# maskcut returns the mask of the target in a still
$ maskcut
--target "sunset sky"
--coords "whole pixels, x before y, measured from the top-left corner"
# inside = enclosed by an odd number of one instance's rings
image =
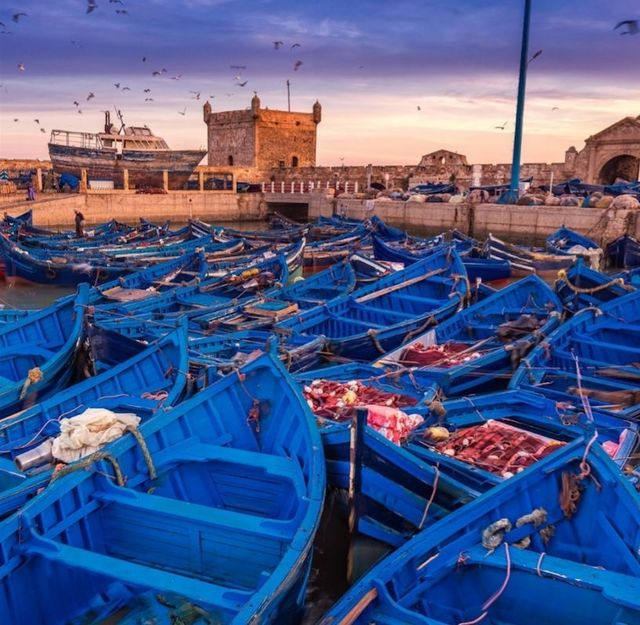
[[[174,148],[201,147],[207,142],[201,107],[208,98],[216,111],[246,108],[255,89],[266,107],[286,109],[286,79],[291,81],[293,110],[309,111],[317,98],[324,107],[318,142],[318,164],[395,164],[417,164],[421,155],[442,147],[467,154],[470,162],[509,162],[511,154],[523,0],[314,0],[96,0],[97,8],[87,15],[87,0],[4,0],[0,14],[0,94],[0,157],[45,158],[51,128],[96,132],[103,126],[102,109],[120,107],[128,124],[147,124]],[[559,161],[570,144],[580,149],[585,138],[623,117],[640,115],[640,36],[621,36],[613,27],[623,19],[640,19],[640,3],[626,0],[533,0],[531,54],[542,48],[544,53],[530,64],[523,157],[525,161]],[[15,24],[12,14],[26,12]],[[285,42],[277,51],[272,42]],[[494,128],[507,121],[505,131]],[[153,78],[152,71],[168,70]],[[191,91],[201,92],[199,101]]]

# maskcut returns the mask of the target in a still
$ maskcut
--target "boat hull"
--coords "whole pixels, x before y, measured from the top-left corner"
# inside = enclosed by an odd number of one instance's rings
[[[69,173],[81,179],[81,170],[86,169],[88,179],[113,180],[116,187],[124,187],[124,170],[128,171],[128,184],[130,188],[163,187],[163,171],[169,172],[169,188],[175,190],[182,189],[195,168],[207,153],[203,150],[156,150],[152,151],[123,150],[121,156],[113,148],[93,149],[61,145],[49,143],[49,152],[54,172],[58,174]]]

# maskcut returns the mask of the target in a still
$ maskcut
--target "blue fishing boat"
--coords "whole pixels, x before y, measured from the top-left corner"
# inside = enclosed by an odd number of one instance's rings
[[[349,261],[341,261],[322,271],[278,289],[273,289],[265,294],[260,294],[249,302],[232,305],[213,312],[195,317],[192,321],[206,330],[225,331],[238,331],[268,329],[278,322],[291,316],[300,310],[310,309],[334,298],[351,293],[355,286],[355,273]]]
[[[270,352],[281,361],[287,370],[293,373],[320,366],[322,362],[321,352],[324,348],[324,337],[313,338],[297,335],[286,337],[277,336],[268,331],[256,330],[245,330],[236,332],[217,333],[210,336],[193,339],[189,343],[189,363],[192,374],[202,384],[207,385],[220,376],[241,366],[261,352]]]
[[[635,268],[640,266],[640,241],[636,238],[628,234],[624,234],[613,241],[606,246],[605,257],[608,265],[614,267],[626,269],[631,268]]]
[[[485,282],[508,279],[511,275],[511,267],[508,260],[485,257],[485,253],[473,246],[472,240],[454,240],[454,245],[460,255],[470,281],[480,279]],[[431,253],[437,246],[442,244],[444,239],[441,235],[430,240],[415,241],[411,242],[409,240],[390,242],[382,240],[379,236],[373,236],[373,243],[375,259],[401,263],[408,265]]]
[[[319,523],[325,487],[325,476],[321,443],[311,415],[281,366],[266,355],[250,363],[239,374],[231,374],[172,410],[141,424],[138,438],[128,435],[110,444],[106,450],[68,467],[37,497],[26,504],[19,513],[0,523],[0,542],[4,553],[12,553],[0,575],[0,614],[5,622],[39,624],[118,621],[122,625],[133,625],[146,622],[168,625],[186,620],[235,625],[250,623],[297,624],[311,564],[313,541]],[[40,588],[36,596],[25,588]],[[104,463],[105,452],[114,464]]]
[[[595,409],[591,412],[592,424],[582,409],[570,406],[558,406],[556,402],[537,393],[510,390],[503,392],[484,394],[445,401],[425,414],[425,422],[413,431],[405,446],[408,451],[454,478],[461,484],[478,492],[484,492],[521,472],[568,442],[581,437],[588,428],[598,428],[595,439],[618,465],[623,466],[629,459],[638,441],[638,427],[636,423],[601,413]]]
[[[338,355],[356,360],[371,360],[407,341],[448,317],[461,308],[468,289],[464,267],[455,250],[443,249],[403,270],[387,276],[372,284],[362,287],[350,295],[337,298],[326,304],[302,312],[274,326],[280,331],[315,336],[327,336],[329,350]]]
[[[640,360],[640,291],[636,290],[600,306],[585,309],[563,324],[525,357],[510,382],[510,388],[535,390],[563,404],[581,405],[585,397],[600,411],[627,419],[640,417],[640,395],[638,391],[640,376],[637,364]]]
[[[602,259],[603,251],[596,242],[581,234],[563,226],[552,234],[547,237],[546,242],[546,248],[549,253],[556,255],[564,255],[571,256],[575,258],[580,257],[588,261],[591,267],[595,269],[599,269]]]
[[[187,333],[183,327],[149,346],[133,341],[138,351],[125,360],[100,371],[94,376],[58,392],[15,416],[4,418],[0,424],[0,518],[15,510],[49,481],[54,462],[51,446],[53,439],[60,434],[60,422],[62,418],[71,418],[89,409],[104,408],[117,412],[133,412],[143,419],[151,418],[159,409],[167,409],[178,403],[187,391],[188,375]]]
[[[0,416],[7,416],[46,397],[66,384],[72,373],[71,365],[82,335],[89,290],[88,285],[81,285],[75,298],[66,298],[49,307],[26,316],[14,322],[0,325]]]
[[[635,290],[635,286],[629,285],[623,276],[610,276],[587,266],[583,258],[579,257],[568,270],[561,270],[555,283],[555,290],[565,309],[571,313],[575,313],[584,308],[592,306],[598,306]]]
[[[538,249],[528,249],[508,243],[490,234],[483,244],[483,252],[489,258],[509,261],[513,277],[522,277],[533,273],[541,276],[550,275],[554,276],[558,270],[568,268],[575,259],[571,256],[555,254],[550,254]]]
[[[553,291],[537,276],[533,275],[515,282],[467,308],[380,358],[377,363],[382,366],[418,367],[438,382],[446,396],[466,394],[470,392],[486,392],[506,387],[512,372],[526,353],[559,325],[562,308],[561,303]]]
[[[505,625],[580,625],[587,623],[614,625],[640,622],[640,560],[636,543],[640,528],[640,497],[598,446],[591,447],[579,439],[427,529],[387,557],[351,588],[321,621],[320,625],[418,624],[443,625],[486,623]]]

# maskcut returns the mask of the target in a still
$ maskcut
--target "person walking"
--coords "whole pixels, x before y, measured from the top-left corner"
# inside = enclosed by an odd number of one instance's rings
[[[80,238],[84,236],[84,231],[85,219],[83,214],[79,211],[75,209],[75,224],[76,236]]]

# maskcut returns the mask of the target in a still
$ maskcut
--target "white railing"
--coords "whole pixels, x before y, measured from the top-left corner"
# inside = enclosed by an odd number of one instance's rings
[[[332,189],[346,193],[358,193],[360,186],[358,181],[353,182],[349,181],[344,182],[338,181],[332,182],[327,180],[324,184],[320,181],[312,181],[297,181],[286,182],[282,181],[277,183],[273,181],[261,183],[261,188],[263,193],[278,193],[282,194],[309,193],[316,191]]]

